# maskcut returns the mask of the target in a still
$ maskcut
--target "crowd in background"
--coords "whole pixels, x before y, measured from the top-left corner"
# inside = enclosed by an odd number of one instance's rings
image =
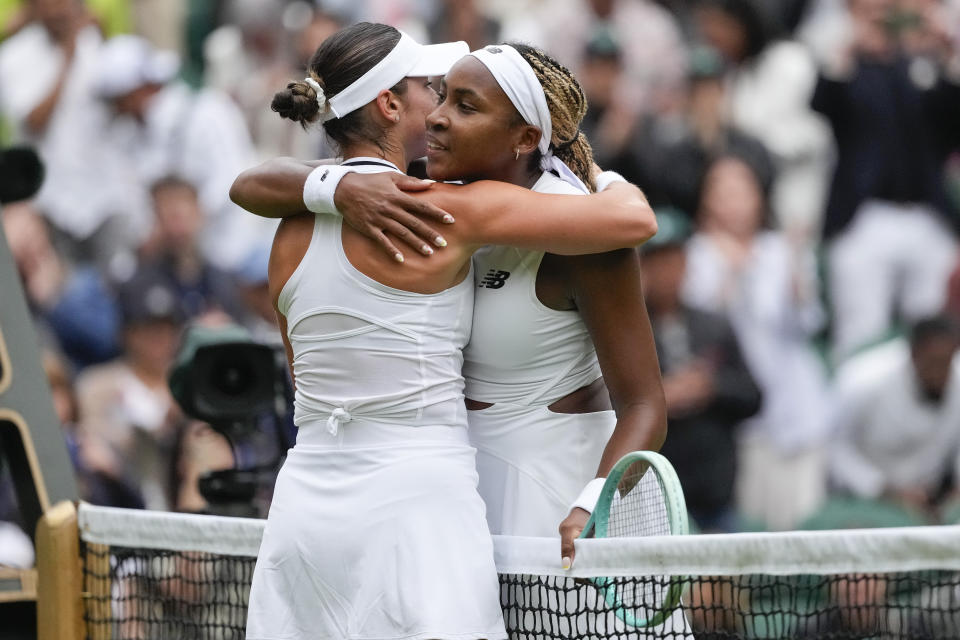
[[[591,104],[583,126],[599,162],[642,187],[658,215],[660,234],[642,249],[645,293],[657,343],[669,416],[669,435],[663,451],[678,469],[692,517],[701,530],[779,529],[959,521],[960,451],[960,259],[956,236],[960,198],[960,1],[948,0],[318,0],[0,0],[0,141],[36,145],[46,164],[46,182],[35,199],[6,206],[0,214],[44,347],[44,363],[85,500],[101,504],[187,511],[208,509],[195,484],[201,473],[235,464],[230,448],[216,430],[183,416],[166,381],[185,326],[240,324],[256,339],[275,344],[279,339],[265,281],[273,225],[237,209],[227,197],[233,177],[259,160],[280,155],[311,159],[334,155],[319,130],[302,131],[267,108],[273,93],[302,75],[307,60],[325,36],[359,19],[391,23],[422,41],[466,40],[472,47],[518,40],[542,47],[576,71]]]

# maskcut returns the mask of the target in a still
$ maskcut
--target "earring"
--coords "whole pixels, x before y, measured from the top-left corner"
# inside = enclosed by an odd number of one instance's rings
[[[400,116],[395,114],[394,119],[395,122],[399,122],[400,120]]]
[[[519,158],[519,148],[516,148],[515,151],[515,160],[518,160]]]

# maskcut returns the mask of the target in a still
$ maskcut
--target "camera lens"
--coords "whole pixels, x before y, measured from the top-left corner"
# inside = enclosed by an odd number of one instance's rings
[[[256,374],[252,369],[249,361],[243,361],[230,357],[225,357],[222,361],[214,365],[213,377],[213,385],[217,392],[227,396],[241,396],[248,392],[250,388],[256,386]]]

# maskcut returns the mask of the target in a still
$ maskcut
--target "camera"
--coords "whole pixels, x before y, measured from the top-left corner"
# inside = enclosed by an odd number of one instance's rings
[[[287,429],[293,392],[288,382],[285,355],[282,349],[253,341],[245,329],[234,324],[223,327],[194,326],[188,329],[169,377],[171,393],[186,415],[209,424],[230,442],[238,468],[205,473],[199,480],[199,491],[210,506],[210,511],[219,515],[257,517],[256,496],[270,490],[284,453],[291,444]],[[257,460],[243,465],[244,460],[272,450],[274,454],[267,460]]]

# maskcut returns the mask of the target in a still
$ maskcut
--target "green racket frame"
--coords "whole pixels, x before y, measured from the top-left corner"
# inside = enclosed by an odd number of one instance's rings
[[[648,463],[647,473],[654,472],[664,497],[671,535],[687,535],[689,531],[688,516],[682,489],[675,471],[667,459],[658,453],[650,451],[636,451],[627,454],[619,460],[607,476],[596,506],[579,538],[593,537],[600,538],[608,537],[608,528],[614,496],[622,479],[633,464]],[[603,595],[617,617],[629,626],[636,628],[652,627],[660,624],[670,616],[679,604],[684,585],[684,577],[672,576],[661,607],[647,619],[637,617],[618,599],[615,582],[609,578],[594,578],[588,579]]]

